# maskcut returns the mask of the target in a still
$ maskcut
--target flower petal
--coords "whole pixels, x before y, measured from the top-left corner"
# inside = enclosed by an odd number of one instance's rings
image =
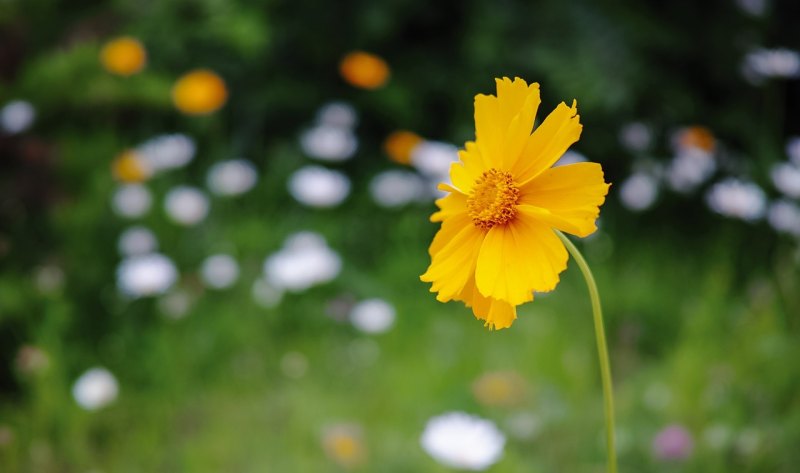
[[[435,201],[440,210],[437,212],[431,215],[430,220],[433,222],[443,221],[450,217],[467,212],[467,196],[451,186],[442,183],[439,188],[450,192],[450,194]]]
[[[554,289],[559,280],[559,274],[566,268],[567,252],[564,246],[549,226],[524,213],[519,213],[513,222],[506,225],[495,226],[487,234],[480,249],[476,270],[476,282],[479,292],[484,296],[505,301],[513,305],[518,305],[531,300],[533,291],[545,292]]]
[[[461,292],[473,273],[477,258],[485,233],[474,226],[471,220],[467,214],[463,213],[454,215],[443,222],[441,229],[437,232],[429,249],[432,261],[426,273],[420,276],[421,281],[433,283],[430,292],[438,292],[437,301],[446,302]]]
[[[485,165],[481,154],[475,142],[466,142],[464,150],[459,150],[459,162],[453,163],[450,168],[450,177],[453,184],[456,187],[463,193],[468,194],[477,180],[489,167]]]
[[[610,185],[604,182],[604,173],[599,163],[582,162],[548,169],[520,188],[520,194],[518,211],[550,225],[560,230],[582,237],[588,236],[596,230],[595,222],[599,214],[599,207],[604,201]]]
[[[468,281],[463,290],[453,299],[463,301],[467,307],[471,307],[473,311],[474,316],[480,320],[485,320],[485,325],[493,329],[501,329],[510,327],[516,318],[516,307],[504,301],[488,298],[480,294],[475,284],[474,274]]]
[[[519,159],[512,171],[519,185],[523,185],[549,168],[564,154],[569,147],[579,139],[582,129],[577,112],[576,100],[570,108],[564,103],[559,104],[554,111],[550,113],[541,125],[537,127],[527,141]]]

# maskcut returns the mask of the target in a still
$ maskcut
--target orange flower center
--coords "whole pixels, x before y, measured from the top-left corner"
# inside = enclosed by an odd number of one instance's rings
[[[516,186],[510,173],[493,169],[484,172],[477,180],[471,194],[468,198],[467,203],[469,214],[476,226],[487,231],[496,225],[504,225],[514,218],[517,212],[516,207],[519,197],[519,190]]]

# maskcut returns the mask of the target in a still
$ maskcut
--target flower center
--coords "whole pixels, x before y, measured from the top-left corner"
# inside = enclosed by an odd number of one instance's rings
[[[487,230],[497,225],[502,225],[513,219],[517,214],[516,206],[519,196],[519,190],[515,185],[511,174],[493,168],[483,173],[477,180],[471,194],[468,198],[467,203],[469,214],[476,226],[482,229]]]

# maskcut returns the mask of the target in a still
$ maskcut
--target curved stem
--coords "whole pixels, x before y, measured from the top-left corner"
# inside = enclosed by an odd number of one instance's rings
[[[602,383],[604,402],[608,463],[608,473],[617,473],[617,467],[615,441],[613,388],[609,358],[601,307],[598,290],[593,276],[589,267],[579,250],[561,231],[555,231],[577,263],[583,275],[589,290],[592,308]]]

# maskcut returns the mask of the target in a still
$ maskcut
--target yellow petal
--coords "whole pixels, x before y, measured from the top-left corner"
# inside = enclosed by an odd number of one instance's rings
[[[564,154],[569,147],[579,139],[582,129],[577,112],[577,106],[574,100],[571,108],[562,102],[553,112],[552,111],[540,126],[535,129],[532,135],[528,138],[519,160],[512,171],[518,184],[523,185],[549,168]]]
[[[487,234],[480,249],[476,270],[476,283],[480,293],[484,296],[505,301],[513,305],[518,305],[531,300],[533,291],[545,292],[554,289],[559,280],[559,274],[566,268],[567,252],[564,246],[549,226],[523,213],[518,213],[515,220],[505,225],[493,227]]]
[[[450,177],[453,184],[456,187],[463,193],[468,194],[477,180],[483,173],[491,167],[486,165],[480,152],[474,142],[466,142],[464,150],[459,150],[459,162],[453,163],[450,169]]]
[[[476,143],[484,159],[488,161],[486,167],[493,167],[509,171],[522,151],[530,134],[540,100],[539,87],[537,83],[529,85],[518,77],[512,82],[509,78],[496,79],[497,96],[479,94],[475,98]]]
[[[458,214],[462,214],[467,212],[467,196],[456,189],[445,184],[439,186],[439,188],[450,192],[450,194],[442,198],[436,200],[436,204],[440,210],[431,216],[430,220],[434,222],[441,221]]]
[[[537,219],[563,231],[582,237],[588,236],[596,230],[595,222],[599,214],[599,207],[604,201],[610,185],[604,182],[604,173],[599,163],[582,162],[548,169],[520,188],[520,194],[518,211]]]
[[[474,316],[480,320],[485,320],[485,325],[493,329],[500,329],[510,327],[516,318],[516,307],[506,302],[495,299],[488,298],[480,294],[476,287],[474,273],[468,280],[461,292],[453,298],[457,300],[463,301],[467,307],[471,307],[473,311]]]
[[[462,291],[474,271],[478,253],[485,234],[475,226],[468,215],[464,213],[454,215],[443,222],[441,229],[437,233],[429,249],[432,261],[427,271],[419,278],[423,281],[433,283],[430,292],[438,292],[437,301],[446,302]]]

